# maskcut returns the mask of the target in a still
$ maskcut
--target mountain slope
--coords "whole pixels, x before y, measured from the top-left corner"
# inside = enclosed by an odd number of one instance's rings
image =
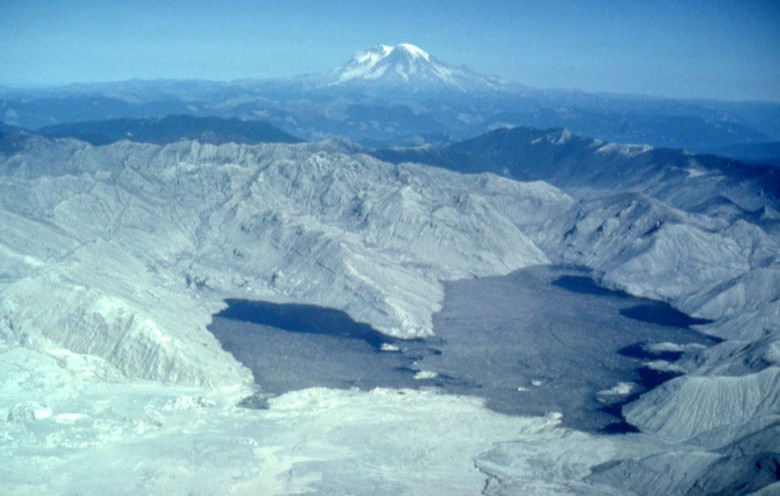
[[[543,180],[562,188],[586,188],[639,190],[686,209],[702,208],[715,211],[719,206],[706,201],[722,197],[739,206],[738,215],[746,214],[745,210],[757,211],[768,205],[775,209],[780,195],[780,170],[769,166],[748,165],[732,159],[713,156],[692,154],[681,150],[655,148],[645,145],[620,145],[582,136],[565,129],[544,130],[519,127],[508,129],[501,129],[443,147],[419,147],[384,149],[369,151],[375,157],[395,163],[410,162],[424,163],[466,173],[492,172],[519,180]]]
[[[92,121],[60,124],[39,129],[37,133],[51,137],[80,139],[95,145],[104,145],[123,140],[159,144],[165,144],[184,139],[195,140],[204,143],[218,144],[231,142],[252,144],[266,142],[295,143],[301,141],[264,121],[245,121],[238,119],[225,119],[214,117],[198,117],[187,115],[174,115],[160,118],[150,118],[140,119],[126,118],[103,121]]]
[[[757,143],[730,145],[716,147],[710,151],[716,155],[725,156],[752,163],[773,165],[780,168],[780,141],[775,141],[766,143]]]
[[[102,356],[127,374],[185,383],[217,382],[204,353],[220,354],[209,346],[191,358],[177,347],[188,333],[210,342],[204,323],[228,296],[308,303],[338,308],[386,333],[402,337],[428,336],[432,331],[431,315],[438,309],[444,294],[439,280],[505,273],[533,264],[546,263],[548,258],[521,232],[520,223],[538,223],[570,203],[570,198],[544,183],[523,184],[491,176],[466,178],[441,170],[416,166],[393,166],[360,154],[353,156],[330,152],[317,145],[205,145],[182,141],[164,147],[126,142],[100,147],[63,139],[3,157],[0,203],[4,220],[2,310],[14,333],[38,333],[73,350]],[[127,287],[151,287],[155,291],[127,294]],[[37,297],[42,302],[33,308],[21,304]]]
[[[305,144],[213,145],[181,140],[164,146],[123,141],[97,148],[81,141],[24,134],[11,151],[0,150],[0,345],[4,397],[1,454],[9,461],[15,487],[48,493],[40,473],[80,474],[106,465],[107,453],[128,455],[136,468],[105,466],[132,487],[161,489],[185,460],[187,473],[200,473],[218,457],[218,479],[247,456],[252,462],[241,479],[249,489],[266,488],[265,469],[272,471],[275,494],[311,491],[315,473],[354,474],[346,479],[362,489],[376,480],[355,479],[355,454],[370,456],[378,480],[400,484],[411,475],[431,477],[427,459],[434,454],[441,479],[463,472],[476,493],[513,494],[530,484],[541,493],[619,494],[629,490],[655,494],[697,487],[698,479],[728,461],[731,468],[706,482],[712,493],[734,487],[728,477],[759,476],[750,488],[772,482],[763,468],[777,459],[776,415],[780,341],[780,243],[775,221],[777,204],[760,179],[730,174],[730,163],[709,167],[682,153],[598,142],[560,131],[523,131],[534,136],[519,149],[536,150],[542,165],[563,164],[550,176],[565,180],[578,200],[541,181],[523,183],[488,173],[468,175],[416,164],[389,164],[338,141]],[[219,346],[205,326],[229,297],[333,307],[388,334],[401,337],[428,336],[444,295],[441,280],[480,277],[545,263],[586,265],[603,285],[665,300],[694,316],[716,320],[697,328],[724,341],[703,351],[661,342],[665,349],[688,351],[679,362],[648,362],[648,367],[671,368],[684,374],[625,406],[626,418],[643,432],[634,436],[602,437],[561,429],[559,413],[539,418],[507,418],[480,408],[472,400],[426,392],[309,390],[282,396],[263,412],[234,406],[251,392],[252,374]],[[401,460],[404,469],[387,476],[388,459]],[[680,467],[669,477],[657,477],[657,466]],[[477,158],[501,151],[487,141]],[[513,167],[511,149],[495,163]],[[469,432],[442,432],[454,425]],[[394,436],[376,436],[377,426]]]

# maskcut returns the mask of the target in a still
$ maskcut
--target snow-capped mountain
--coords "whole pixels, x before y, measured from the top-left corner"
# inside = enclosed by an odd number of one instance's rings
[[[415,91],[433,91],[452,90],[464,92],[499,89],[504,83],[497,79],[481,75],[465,67],[454,67],[438,60],[423,49],[409,43],[402,43],[395,46],[379,45],[360,53],[344,65],[327,74],[326,79],[328,85],[359,85],[389,88],[402,88]]]

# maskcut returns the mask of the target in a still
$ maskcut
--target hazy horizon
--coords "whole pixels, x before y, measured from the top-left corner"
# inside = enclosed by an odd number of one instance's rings
[[[346,62],[360,51],[379,44],[414,43],[450,65],[465,65],[476,71],[534,87],[691,99],[780,101],[780,4],[772,1],[650,2],[640,4],[612,2],[489,2],[478,6],[470,2],[397,2],[392,5],[352,1],[323,2],[301,1],[262,3],[239,1],[216,5],[204,2],[133,3],[75,1],[50,3],[9,0],[0,5],[0,63],[5,69],[0,84],[12,87],[40,87],[129,80],[182,79],[222,81],[279,78],[327,71]]]

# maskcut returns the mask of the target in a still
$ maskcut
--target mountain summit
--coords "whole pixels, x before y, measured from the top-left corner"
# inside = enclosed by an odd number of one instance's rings
[[[493,90],[498,88],[504,83],[497,79],[481,75],[465,67],[455,67],[441,62],[424,50],[410,43],[402,43],[395,46],[379,45],[360,53],[344,65],[327,74],[328,85],[352,85],[402,89],[414,91],[436,91],[447,90],[466,91]]]

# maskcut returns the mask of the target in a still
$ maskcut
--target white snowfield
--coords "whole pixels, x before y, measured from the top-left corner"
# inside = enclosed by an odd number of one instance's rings
[[[184,141],[164,147],[124,142],[98,148],[72,140],[40,141],[0,158],[0,459],[4,494],[366,494],[514,494],[623,494],[628,490],[649,494],[690,489],[705,474],[716,489],[719,477],[746,477],[746,473],[707,472],[707,468],[733,453],[754,453],[744,439],[764,436],[763,452],[776,452],[780,358],[780,266],[777,233],[744,219],[733,222],[678,210],[642,193],[609,193],[578,201],[544,182],[520,183],[488,174],[464,175],[414,164],[391,165],[363,155],[339,152],[328,144],[216,146]],[[407,338],[431,335],[433,314],[442,307],[442,280],[505,274],[530,265],[564,262],[592,267],[605,285],[668,301],[692,315],[716,321],[699,329],[726,340],[681,365],[688,372],[626,406],[626,416],[643,434],[614,437],[596,436],[561,428],[555,412],[543,418],[508,417],[486,410],[478,400],[419,391],[339,391],[316,389],[289,393],[273,400],[269,410],[240,409],[235,403],[253,391],[251,373],[225,352],[205,327],[227,297],[313,304],[337,308],[387,334]],[[687,464],[671,483],[630,468],[664,463]],[[631,385],[617,385],[613,394],[627,394]],[[591,475],[595,465],[618,462]]]

